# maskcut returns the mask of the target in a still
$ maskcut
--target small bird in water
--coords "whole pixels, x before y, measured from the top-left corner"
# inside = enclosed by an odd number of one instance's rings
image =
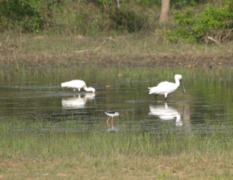
[[[72,80],[70,81],[61,83],[61,87],[64,88],[73,88],[74,93],[75,92],[77,88],[79,92],[80,92],[82,88],[85,90],[85,91],[94,93],[95,91],[96,90],[92,87],[87,87],[85,82],[82,80]]]
[[[148,87],[149,91],[149,94],[154,94],[156,98],[157,95],[164,95],[164,99],[166,102],[168,94],[172,93],[173,92],[178,88],[181,83],[183,92],[185,92],[185,91],[182,81],[182,76],[180,74],[176,74],[174,77],[175,79],[175,83],[166,81],[159,83],[157,86],[153,87]]]
[[[119,113],[115,111],[107,111],[109,112],[105,112],[105,113],[108,117],[106,121],[108,127],[110,127],[109,125],[109,121],[111,118],[111,123],[113,128],[113,118],[119,116]]]

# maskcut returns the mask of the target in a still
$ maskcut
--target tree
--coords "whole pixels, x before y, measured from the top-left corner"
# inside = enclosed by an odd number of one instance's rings
[[[162,0],[161,7],[160,20],[159,18],[160,23],[166,23],[168,20],[168,13],[170,6],[170,0]]]

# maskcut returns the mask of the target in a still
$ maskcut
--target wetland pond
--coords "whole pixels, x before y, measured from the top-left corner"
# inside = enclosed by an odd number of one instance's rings
[[[218,133],[224,133],[225,128],[233,129],[233,73],[231,69],[225,70],[185,69],[138,67],[125,68],[119,67],[112,67],[108,68],[79,66],[80,67],[48,68],[50,67],[30,68],[21,68],[17,70],[11,69],[4,69],[0,70],[0,121],[7,121],[14,118],[18,123],[28,121],[28,127],[21,129],[17,126],[14,130],[33,131],[33,124],[39,121],[43,122],[40,126],[42,132],[52,131],[59,132],[67,131],[81,133],[98,133],[111,131],[124,132],[146,132],[154,134],[161,133],[166,133],[166,127],[179,132],[184,133],[197,132],[210,133],[218,127]],[[157,85],[160,82],[165,80],[174,82],[174,74],[182,74],[186,91],[184,94],[180,87],[173,93],[169,95],[166,104],[164,101],[164,96],[160,96],[155,100],[154,96],[148,94],[148,87]],[[81,79],[85,80],[86,84],[96,89],[96,93],[75,92],[71,89],[61,89],[60,84],[73,79]],[[118,111],[120,115],[107,125],[106,121],[107,117],[104,112],[113,110]]]

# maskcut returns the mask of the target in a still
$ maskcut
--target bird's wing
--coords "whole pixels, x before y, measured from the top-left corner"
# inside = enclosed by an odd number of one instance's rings
[[[163,94],[167,93],[170,89],[170,88],[174,86],[174,83],[168,82],[169,81],[165,81],[160,83],[157,85],[157,86],[149,88],[149,94]]]
[[[81,80],[70,80],[72,81],[65,82],[61,84],[62,87],[75,88],[81,88],[85,86],[85,82]]]

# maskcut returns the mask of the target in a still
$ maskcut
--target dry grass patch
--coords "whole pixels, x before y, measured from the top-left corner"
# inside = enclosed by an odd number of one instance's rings
[[[216,156],[195,154],[191,155],[182,154],[175,157],[162,156],[154,157],[127,157],[119,155],[117,157],[103,158],[94,158],[83,156],[80,159],[70,158],[47,160],[41,159],[27,159],[19,157],[15,157],[10,159],[1,159],[0,167],[1,171],[0,176],[6,178],[12,178],[16,177],[20,179],[25,178],[42,179],[46,177],[50,179],[63,178],[73,179],[77,178],[92,179],[155,179],[168,179],[172,178],[179,179],[191,179],[196,178],[200,179],[219,178],[230,179],[233,172],[232,153],[227,154],[229,155]]]
[[[156,40],[154,35],[135,35],[115,36],[87,37],[78,35],[62,36],[49,36],[45,35],[41,36],[35,35],[15,35],[3,34],[0,40],[1,44],[0,49],[0,64],[6,66],[14,66],[16,63],[26,65],[31,65],[35,66],[42,65],[93,64],[93,63],[107,66],[112,65],[147,66],[179,66],[195,67],[197,66],[216,67],[233,66],[233,45],[231,42],[223,45],[223,47],[218,47],[214,45],[207,46],[207,45],[170,44],[162,43]]]

